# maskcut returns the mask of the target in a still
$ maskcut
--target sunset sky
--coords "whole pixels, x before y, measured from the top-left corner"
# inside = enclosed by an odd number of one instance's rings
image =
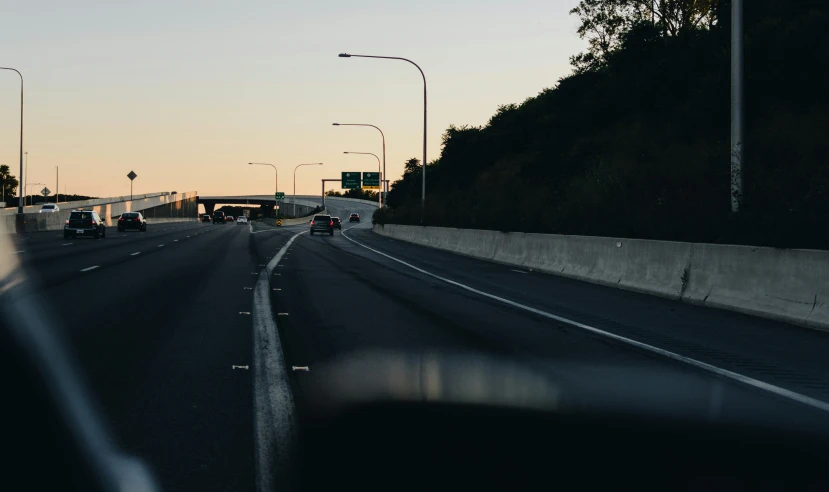
[[[418,63],[426,74],[429,93],[428,159],[439,157],[441,136],[449,125],[484,125],[500,104],[521,103],[570,72],[568,57],[586,46],[576,35],[577,19],[568,13],[578,0],[482,0],[399,2],[377,1],[82,1],[0,1],[0,66],[18,68],[25,78],[25,150],[29,152],[29,182],[44,182],[54,190],[56,166],[60,166],[60,191],[104,197],[129,193],[128,171],[136,171],[135,193],[198,190],[202,195],[272,193],[273,170],[245,164],[250,161],[274,163],[280,169],[280,191],[292,194],[292,173],[296,163],[323,162],[325,166],[300,168],[297,174],[297,193],[318,194],[322,177],[339,177],[341,171],[374,171],[377,166],[373,156],[343,156],[342,151],[381,153],[380,135],[372,128],[332,127],[331,122],[376,124],[386,133],[388,179],[399,179],[405,159],[422,155],[422,82],[417,69],[406,62],[337,57],[338,52],[407,57]],[[0,164],[8,164],[18,176],[19,80],[14,72],[0,71]]]

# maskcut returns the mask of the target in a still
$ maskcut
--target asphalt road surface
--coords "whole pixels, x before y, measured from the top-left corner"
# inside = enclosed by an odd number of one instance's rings
[[[660,399],[649,411],[704,416],[720,420],[794,423],[807,429],[829,428],[829,377],[829,334],[734,313],[695,306],[487,262],[392,240],[370,231],[371,206],[330,199],[328,211],[346,220],[351,211],[361,213],[362,223],[344,223],[334,236],[307,234],[305,225],[278,228],[198,223],[151,224],[147,233],[108,231],[107,239],[64,239],[58,231],[15,236],[15,254],[23,263],[35,298],[49,312],[92,387],[109,426],[124,449],[145,459],[165,490],[254,490],[262,472],[255,460],[263,445],[255,429],[255,385],[267,388],[271,381],[254,381],[254,325],[256,284],[269,262],[278,261],[269,277],[270,313],[278,327],[286,374],[300,427],[303,413],[316,404],[313,389],[343,378],[329,363],[363,353],[393,363],[401,357],[489,357],[552,379],[565,397],[607,408],[635,408],[641,400]],[[653,347],[681,357],[661,355],[646,347]],[[377,362],[375,372],[390,367]]]

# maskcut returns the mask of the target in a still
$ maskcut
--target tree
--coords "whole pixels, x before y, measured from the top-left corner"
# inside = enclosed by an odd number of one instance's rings
[[[569,12],[578,16],[581,22],[577,32],[581,39],[588,39],[588,51],[571,56],[571,64],[580,72],[591,70],[604,66],[610,53],[619,48],[624,34],[637,24],[647,22],[656,24],[663,36],[676,36],[689,30],[712,27],[717,22],[719,0],[581,0],[578,6]]]
[[[421,166],[419,159],[415,158],[411,158],[405,162],[404,167],[404,176],[407,175],[419,174]]]
[[[10,166],[3,164],[5,165],[0,165],[0,191],[0,201],[6,202],[6,197],[10,198],[15,196],[19,183],[15,176],[10,174]]]

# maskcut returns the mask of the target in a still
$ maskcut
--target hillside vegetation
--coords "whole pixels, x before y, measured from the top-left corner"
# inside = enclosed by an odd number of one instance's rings
[[[415,158],[408,162],[403,178],[393,184],[388,199],[389,209],[377,211],[376,221],[418,224],[428,225],[517,231],[816,248],[829,248],[829,40],[829,5],[823,0],[774,1],[754,0],[745,2],[746,141],[744,159],[744,205],[739,215],[730,214],[730,4],[723,0],[658,0],[652,14],[649,0],[585,0],[571,13],[581,20],[580,34],[590,42],[588,51],[572,56],[573,73],[523,103],[503,105],[483,127],[451,126],[444,134],[440,158],[427,166],[427,205],[421,213],[420,196],[421,165]]]

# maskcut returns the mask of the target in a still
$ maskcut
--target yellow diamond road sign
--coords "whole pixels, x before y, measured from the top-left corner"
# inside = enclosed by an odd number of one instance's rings
[[[282,221],[278,219],[276,222],[277,227],[278,226],[281,226],[282,225]]]

